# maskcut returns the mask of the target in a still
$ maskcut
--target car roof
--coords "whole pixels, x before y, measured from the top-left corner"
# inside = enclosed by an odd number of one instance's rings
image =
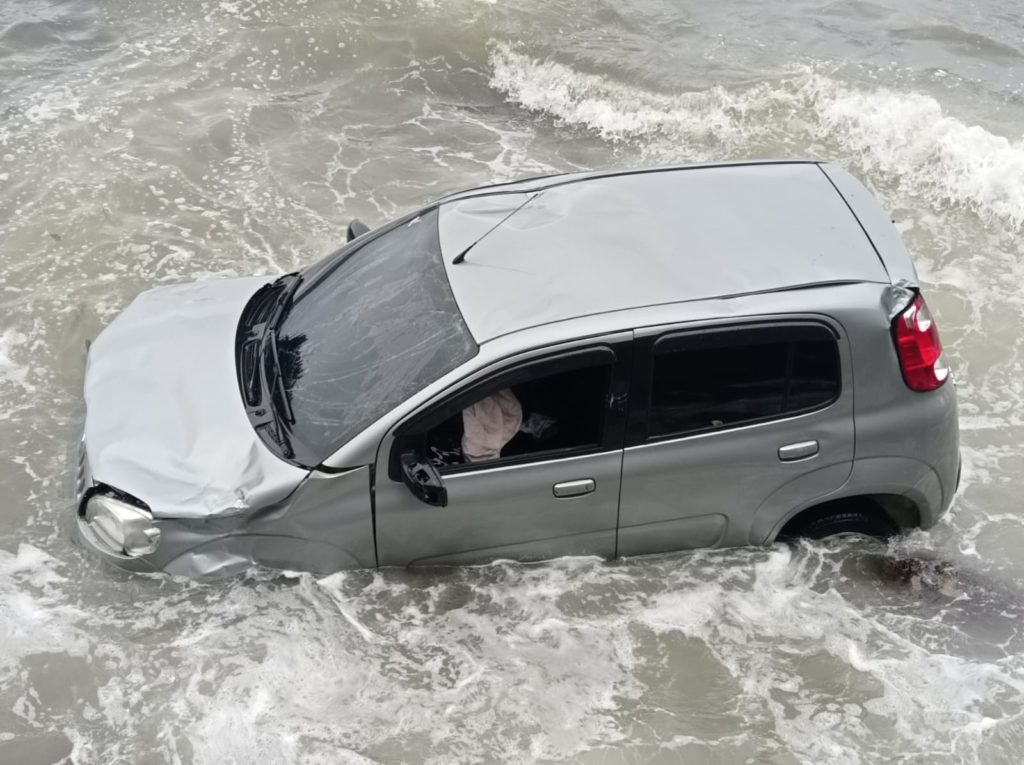
[[[441,250],[451,287],[468,326],[478,342],[544,324],[585,316],[649,306],[834,283],[891,281],[885,265],[859,221],[822,166],[810,160],[691,166],[545,177],[461,192],[441,201],[439,223]]]

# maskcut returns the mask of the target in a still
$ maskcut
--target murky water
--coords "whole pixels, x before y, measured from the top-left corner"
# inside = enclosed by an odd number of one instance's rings
[[[7,0],[0,11],[0,763],[105,763],[357,762],[1018,763],[1024,755],[1024,242],[1024,16],[1012,0],[951,4],[912,2],[678,3],[667,0],[489,3],[482,0]],[[68,544],[67,451],[79,423],[83,346],[136,292],[150,285],[221,275],[280,272],[309,262],[339,243],[352,216],[374,225],[454,188],[548,171],[739,157],[810,155],[839,161],[867,182],[892,211],[916,259],[959,381],[966,480],[953,511],[936,529],[904,540],[904,551],[939,561],[941,579],[885,569],[870,550],[839,545],[710,552],[610,563],[585,559],[440,571],[353,572],[318,580],[261,573],[211,586],[124,575],[105,569]]]

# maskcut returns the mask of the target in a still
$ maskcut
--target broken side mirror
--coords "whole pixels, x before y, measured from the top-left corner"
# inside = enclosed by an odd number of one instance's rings
[[[447,489],[439,472],[435,466],[428,461],[421,461],[412,450],[401,454],[401,466],[403,483],[408,487],[412,494],[426,504],[439,507],[446,507],[448,503]]]
[[[347,242],[351,242],[358,237],[370,232],[369,226],[357,219],[350,222],[347,231]]]

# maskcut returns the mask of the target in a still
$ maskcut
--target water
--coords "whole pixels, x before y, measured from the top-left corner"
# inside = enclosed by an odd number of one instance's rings
[[[364,762],[1018,763],[1024,751],[1024,526],[1020,500],[1024,462],[1024,18],[1011,0],[950,4],[879,2],[718,3],[437,0],[105,0],[11,0],[0,5],[0,667],[0,762],[153,763]],[[374,225],[454,188],[544,172],[750,156],[816,156],[840,162],[866,181],[891,211],[914,255],[959,381],[966,477],[953,511],[937,528],[905,539],[902,552],[935,559],[943,578],[880,576],[875,551],[832,545],[696,553],[610,563],[585,559],[440,571],[352,572],[321,579],[261,572],[212,586],[107,571],[67,542],[67,451],[80,421],[83,345],[143,287],[198,278],[291,270],[337,246],[352,216]]]

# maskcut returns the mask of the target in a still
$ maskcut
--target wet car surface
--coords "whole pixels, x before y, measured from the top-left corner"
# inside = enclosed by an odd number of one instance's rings
[[[274,279],[239,279],[160,288],[139,296],[90,348],[85,381],[87,412],[82,449],[92,477],[79,480],[78,528],[84,544],[122,567],[196,576],[233,574],[255,564],[326,573],[352,567],[547,559],[569,554],[619,556],[857,533],[886,538],[902,530],[932,527],[951,503],[960,472],[955,392],[935,326],[898,233],[865,187],[836,166],[788,160],[550,176],[463,191],[361,236],[307,269]]]

